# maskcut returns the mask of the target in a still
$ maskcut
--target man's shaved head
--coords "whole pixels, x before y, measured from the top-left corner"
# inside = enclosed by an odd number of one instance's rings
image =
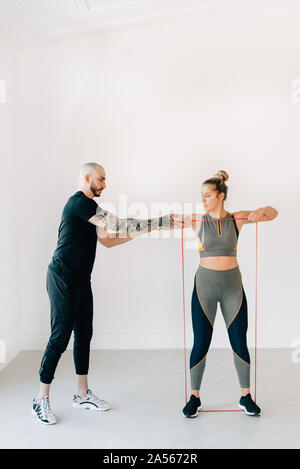
[[[106,186],[105,181],[105,171],[103,167],[98,163],[90,162],[91,163],[86,163],[80,168],[79,177],[79,189],[83,191],[89,198],[98,197],[101,195],[102,191]]]
[[[91,162],[89,163],[85,163],[80,169],[80,179],[84,178],[85,175],[88,174],[92,175],[96,173],[94,172],[100,169],[104,170],[104,168],[100,165],[96,163]]]

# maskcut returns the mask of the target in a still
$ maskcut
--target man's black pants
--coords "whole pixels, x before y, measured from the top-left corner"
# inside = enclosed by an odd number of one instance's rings
[[[90,280],[85,283],[74,282],[67,280],[62,276],[48,268],[47,275],[46,286],[50,301],[51,313],[51,335],[42,360],[39,373],[41,382],[46,384],[50,384],[54,377],[55,370],[62,353],[66,350],[68,344],[71,336],[72,330],[74,331],[74,345],[73,352],[76,374],[79,375],[87,375],[89,366],[90,344],[93,331],[92,325],[93,315],[93,298]]]

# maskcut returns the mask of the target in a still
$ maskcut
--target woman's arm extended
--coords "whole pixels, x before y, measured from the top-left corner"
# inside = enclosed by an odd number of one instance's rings
[[[199,213],[192,213],[194,214],[190,214],[184,215],[185,214],[179,215],[180,214],[174,215],[175,223],[176,227],[191,228],[195,231],[197,232],[200,230],[202,219],[203,221],[203,214]]]
[[[233,213],[235,219],[236,218],[237,219],[236,223],[240,227],[245,224],[261,222],[266,221],[270,221],[277,217],[278,213],[278,211],[274,208],[270,206],[265,206],[267,207],[262,207],[255,210],[250,211],[248,210],[244,210],[236,212]],[[238,219],[241,218],[246,218],[242,220]]]

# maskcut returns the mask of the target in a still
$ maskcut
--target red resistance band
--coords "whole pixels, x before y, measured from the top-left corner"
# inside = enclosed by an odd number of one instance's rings
[[[256,221],[256,265],[255,288],[255,352],[254,375],[255,375],[254,382],[254,401],[256,402],[257,376],[257,301],[258,297],[257,293],[258,287],[258,223]],[[183,226],[181,229],[181,246],[182,256],[181,254],[182,262],[182,276],[183,298],[183,305],[184,327],[184,352],[185,374],[185,400],[187,404],[187,371],[186,348],[186,321],[185,298],[185,291],[184,268],[184,254],[183,231]],[[236,410],[202,410],[198,412],[242,412],[243,410]],[[236,218],[233,220],[240,220],[249,219],[244,217],[245,218]],[[233,219],[224,218],[226,219],[215,219],[218,220],[225,220],[229,221]],[[209,221],[204,219],[203,221]]]

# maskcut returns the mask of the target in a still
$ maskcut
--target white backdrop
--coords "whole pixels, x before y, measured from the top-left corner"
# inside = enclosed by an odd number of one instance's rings
[[[18,350],[18,327],[19,323],[18,310],[17,271],[17,255],[16,251],[17,247],[16,239],[15,210],[16,205],[15,192],[15,185],[16,173],[14,153],[14,141],[15,119],[14,107],[15,103],[14,94],[16,91],[15,87],[16,69],[16,53],[13,47],[9,44],[0,35],[0,78],[4,83],[3,87],[4,91],[0,101],[0,149],[1,179],[0,192],[2,209],[1,214],[0,247],[0,371],[6,363],[12,359]]]
[[[37,46],[24,49],[19,55],[17,76],[19,93],[16,138],[16,204],[18,235],[18,266],[20,317],[20,347],[26,349],[44,349],[49,336],[49,302],[45,287],[46,271],[56,245],[61,212],[69,196],[77,190],[78,169],[84,162],[95,161],[103,165],[107,173],[107,188],[98,203],[112,203],[118,208],[119,195],[126,195],[129,205],[139,201],[149,206],[153,203],[199,203],[202,181],[222,168],[229,173],[229,196],[225,208],[230,211],[256,208],[271,204],[280,212],[276,221],[259,224],[259,329],[258,346],[263,347],[289,347],[300,335],[300,317],[296,294],[299,281],[299,220],[297,212],[299,201],[299,135],[300,107],[294,81],[300,77],[299,56],[300,45],[299,18],[291,8],[288,16],[281,7],[203,17],[196,15],[150,22],[104,32],[40,42]],[[180,239],[140,239],[108,250],[99,244],[93,274],[94,310],[93,348],[158,348],[183,347],[183,334]],[[253,345],[255,282],[255,225],[244,226],[240,236],[238,257],[249,305],[249,344]],[[200,259],[196,250],[185,250],[186,298],[188,345],[191,345],[190,301],[194,274]],[[219,310],[212,345],[218,347],[229,346],[225,328]]]

